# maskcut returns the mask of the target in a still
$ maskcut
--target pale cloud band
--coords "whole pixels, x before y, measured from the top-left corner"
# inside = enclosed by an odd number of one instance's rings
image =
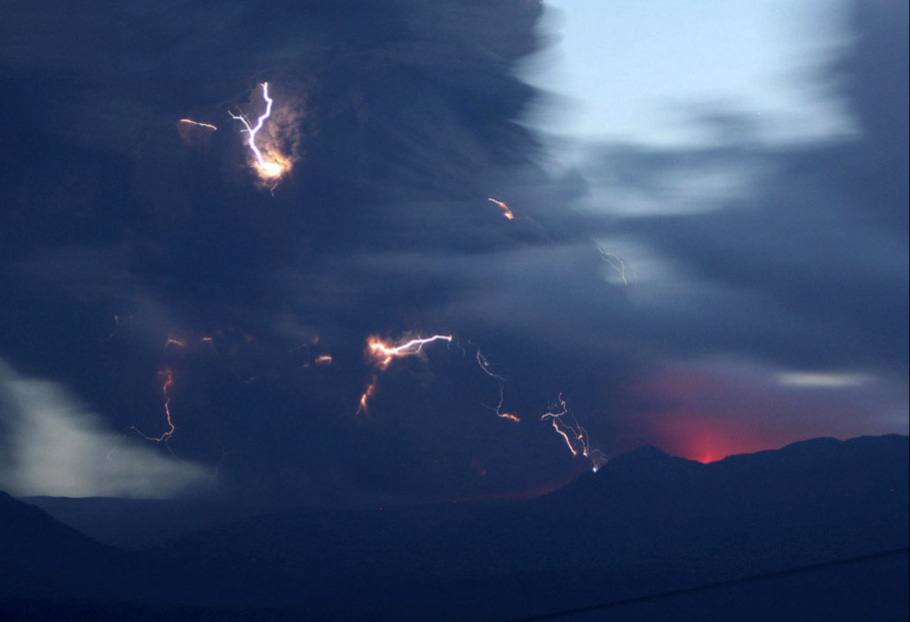
[[[55,382],[21,376],[0,359],[0,488],[19,496],[42,495],[74,497],[103,496],[107,497],[166,498],[209,482],[202,466],[162,454],[157,447],[145,445],[138,437],[121,435],[107,429],[101,417],[89,411],[63,386]]]

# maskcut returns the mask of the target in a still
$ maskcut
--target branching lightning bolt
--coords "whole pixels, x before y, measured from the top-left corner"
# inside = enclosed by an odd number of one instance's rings
[[[370,337],[368,340],[368,351],[377,367],[385,370],[394,359],[420,354],[424,345],[437,341],[444,341],[451,342],[453,338],[451,335],[434,335],[431,337],[414,339],[398,345],[392,345],[383,341],[377,337]]]
[[[368,412],[369,401],[376,391],[378,386],[379,372],[387,369],[395,359],[422,354],[424,346],[439,341],[453,342],[453,335],[435,335],[425,338],[417,338],[397,343],[386,341],[373,335],[367,339],[367,355],[374,368],[371,378],[360,397],[356,414],[363,414]],[[606,461],[606,457],[599,450],[591,448],[587,432],[578,422],[570,410],[561,392],[547,412],[540,416],[540,421],[549,421],[554,430],[562,437],[573,457],[582,456],[589,460],[595,473]],[[499,386],[499,399],[495,408],[484,405],[500,418],[519,423],[523,420],[518,415],[503,410],[505,378],[494,371],[493,366],[480,349],[476,348],[475,359],[481,370],[490,377],[495,379]]]
[[[553,428],[564,440],[572,455],[576,457],[580,454],[589,459],[592,464],[592,470],[596,472],[606,461],[603,453],[595,449],[591,450],[587,432],[571,414],[566,401],[560,393],[555,403],[550,406],[549,410],[539,418],[543,421],[550,420]]]
[[[452,335],[434,335],[427,338],[416,338],[396,345],[386,342],[375,336],[367,338],[367,353],[373,364],[379,370],[386,370],[394,359],[422,354],[423,346],[438,341],[446,341],[451,343],[453,339]],[[378,382],[378,375],[375,371],[371,380],[361,395],[356,413],[360,414],[368,412],[368,403],[370,398],[376,390]]]
[[[248,135],[248,145],[256,160],[256,169],[263,178],[270,179],[276,179],[289,169],[289,164],[286,159],[270,154],[268,158],[264,157],[256,142],[257,134],[262,128],[266,120],[271,116],[273,101],[268,92],[268,81],[261,84],[263,98],[266,103],[265,111],[257,120],[256,126],[251,126],[248,117],[243,114],[235,114],[229,111],[229,115],[235,120],[239,121],[243,124]]]

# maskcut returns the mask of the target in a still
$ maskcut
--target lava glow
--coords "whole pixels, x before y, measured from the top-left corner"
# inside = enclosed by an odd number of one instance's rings
[[[290,169],[290,161],[280,154],[267,150],[265,157],[256,142],[257,135],[271,115],[273,102],[268,92],[268,82],[261,83],[263,99],[266,103],[265,111],[257,120],[255,126],[251,125],[247,116],[243,114],[236,115],[229,112],[230,116],[235,120],[240,121],[245,127],[244,131],[248,133],[248,146],[256,161],[255,167],[261,179],[275,181]]]
[[[444,341],[451,342],[453,338],[451,335],[433,335],[432,337],[415,339],[396,345],[383,341],[377,337],[370,337],[367,342],[368,346],[367,351],[374,364],[381,369],[386,369],[391,362],[395,359],[420,354],[424,345],[437,341]]]
[[[564,440],[574,458],[580,454],[592,462],[592,470],[596,472],[607,460],[599,450],[590,448],[587,432],[575,419],[570,412],[566,401],[560,393],[555,404],[551,405],[550,409],[539,418],[543,421],[550,420],[553,428]]]
[[[159,373],[166,377],[162,386],[162,390],[164,397],[164,409],[168,426],[169,429],[161,435],[157,437],[148,436],[133,426],[131,429],[147,440],[157,442],[161,442],[166,443],[173,435],[176,429],[173,423],[170,408],[170,400],[169,389],[174,383],[173,373],[170,369],[166,369]]]
[[[497,200],[492,198],[488,198],[488,200],[498,206],[503,211],[503,215],[506,219],[510,220],[514,220],[514,215],[506,203]]]

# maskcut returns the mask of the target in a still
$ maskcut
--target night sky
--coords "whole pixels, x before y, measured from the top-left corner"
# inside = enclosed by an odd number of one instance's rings
[[[610,117],[587,112],[605,131],[544,129],[541,119],[568,114],[538,76],[527,83],[527,63],[561,48],[545,8],[531,0],[196,2],[174,0],[145,8],[129,3],[12,2],[0,23],[0,77],[4,131],[0,155],[0,488],[19,495],[159,497],[206,492],[254,503],[354,504],[378,499],[441,500],[529,495],[549,490],[619,454],[648,443],[674,454],[706,462],[820,436],[908,433],[908,8],[901,2],[836,3],[843,35],[799,75],[820,110],[840,109],[843,121],[790,141],[775,133],[779,118],[712,100],[677,105],[677,141],[609,139]],[[263,81],[275,103],[258,136],[268,155],[290,168],[278,179],[260,179],[238,114],[264,114]],[[434,335],[448,336],[385,365],[367,352],[371,336],[393,346]],[[627,37],[625,12],[602,15],[601,37]],[[606,67],[590,97],[609,102],[612,77]],[[659,83],[661,67],[627,67]],[[667,18],[643,13],[640,22]]]

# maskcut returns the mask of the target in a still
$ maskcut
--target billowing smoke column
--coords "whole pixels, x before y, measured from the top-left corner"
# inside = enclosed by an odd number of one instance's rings
[[[531,132],[516,122],[536,93],[514,76],[515,63],[537,49],[537,2],[369,2],[301,3],[262,12],[251,8],[187,7],[178,26],[194,37],[175,37],[175,22],[149,12],[79,13],[77,28],[63,28],[54,3],[6,15],[4,23],[28,26],[31,38],[0,36],[0,52],[15,42],[32,50],[30,66],[3,66],[0,75],[14,115],[22,120],[0,148],[11,164],[3,173],[1,242],[9,260],[0,275],[5,298],[0,307],[0,352],[17,367],[63,383],[102,414],[114,430],[160,442],[144,446],[174,460],[220,466],[222,489],[250,488],[263,497],[305,499],[372,493],[450,497],[564,481],[583,468],[535,415],[562,390],[596,436],[602,359],[558,356],[575,322],[594,324],[619,302],[597,277],[599,255],[578,230],[550,211],[565,199],[532,164],[537,148]],[[180,40],[173,57],[142,47],[141,40]],[[132,70],[150,62],[158,67],[154,88]],[[368,342],[370,336],[410,332],[416,340]],[[93,26],[113,19],[124,25],[116,38]],[[49,41],[73,30],[81,34],[60,46]],[[86,80],[60,82],[54,75],[85,74]],[[569,434],[566,415],[554,427]],[[39,52],[67,48],[68,57]],[[568,448],[578,454],[578,434]]]

